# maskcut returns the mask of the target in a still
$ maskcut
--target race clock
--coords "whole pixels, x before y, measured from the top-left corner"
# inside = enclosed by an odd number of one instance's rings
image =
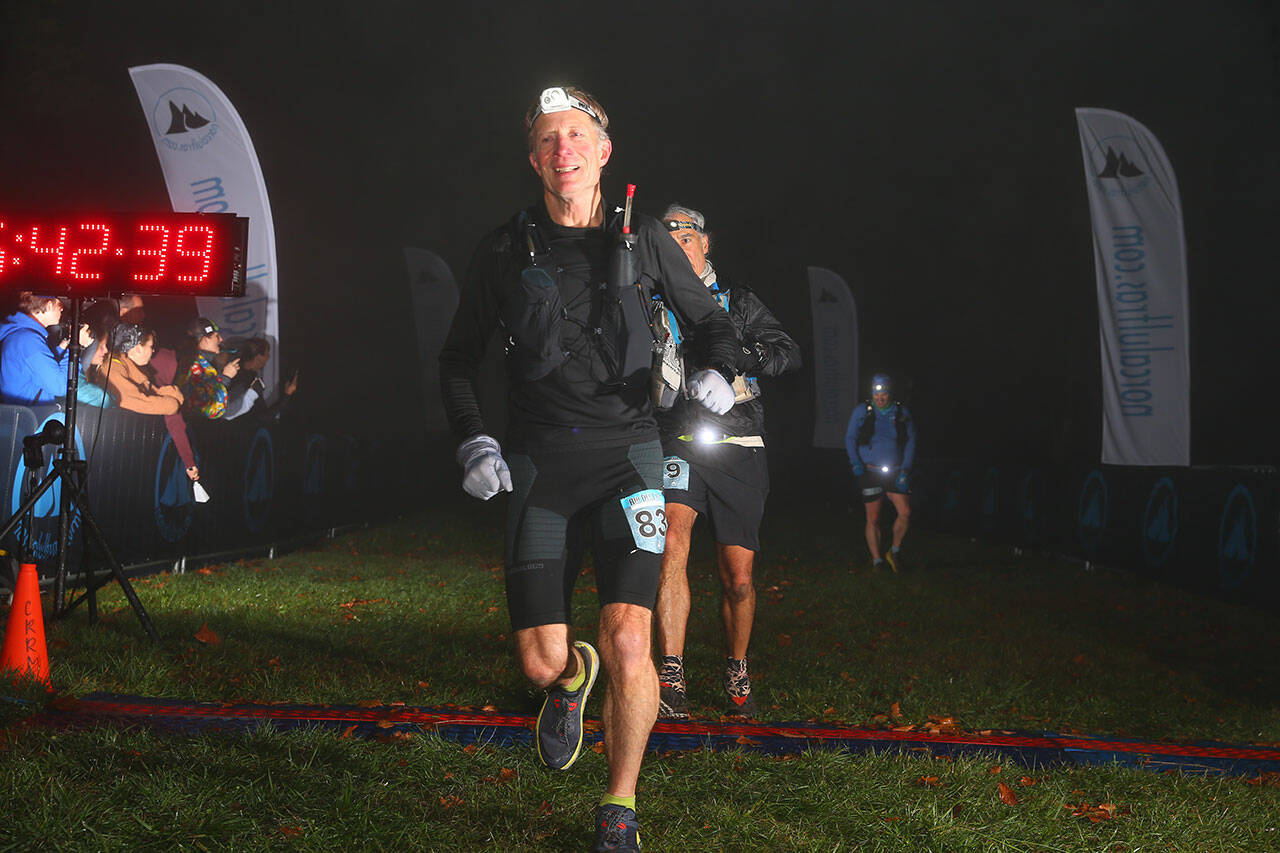
[[[165,213],[46,213],[12,212],[0,208],[0,291],[26,291],[53,296],[94,297],[125,293],[227,297],[243,295],[245,287],[248,219],[231,214]]]

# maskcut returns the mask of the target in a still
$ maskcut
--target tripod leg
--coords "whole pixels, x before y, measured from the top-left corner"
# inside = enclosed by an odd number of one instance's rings
[[[159,636],[127,576],[109,548],[101,529],[90,511],[82,492],[75,488],[74,502],[81,512],[86,531],[102,551],[111,573],[120,585],[126,597],[144,629],[154,642],[159,642]],[[94,601],[92,596],[96,595],[97,585],[85,592]]]

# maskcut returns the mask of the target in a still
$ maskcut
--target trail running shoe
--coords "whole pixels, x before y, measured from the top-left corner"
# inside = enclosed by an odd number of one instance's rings
[[[894,573],[898,573],[903,565],[903,558],[901,552],[894,553],[896,552],[889,550],[885,555],[888,563]]]
[[[746,659],[737,660],[730,658],[726,658],[726,668],[724,678],[724,688],[728,697],[727,708],[727,715],[753,717],[757,714],[757,709],[751,693],[751,688]]]
[[[660,690],[658,715],[660,719],[689,720],[689,714],[686,695],[686,686],[681,657],[667,654],[663,659],[659,677]]]
[[[624,806],[613,804],[599,805],[595,810],[595,838],[591,853],[607,853],[607,851],[641,851],[641,846],[637,816],[633,810]]]
[[[549,689],[537,719],[535,730],[539,759],[550,768],[558,770],[568,769],[580,755],[583,737],[583,721],[586,702],[598,674],[599,660],[596,650],[589,643],[578,641],[573,644],[580,652],[586,678],[577,691],[571,691],[558,687]]]

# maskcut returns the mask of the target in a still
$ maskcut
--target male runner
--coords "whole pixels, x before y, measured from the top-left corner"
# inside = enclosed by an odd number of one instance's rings
[[[916,434],[914,419],[902,403],[892,401],[892,383],[888,374],[878,373],[872,379],[872,397],[854,408],[846,434],[846,447],[855,481],[865,507],[866,517],[865,535],[875,569],[881,567],[886,558],[895,573],[903,566],[900,548],[908,528],[910,516],[910,472],[914,461]],[[886,555],[883,550],[880,527],[880,513],[886,492],[897,513],[893,528],[892,547]]]
[[[595,850],[639,850],[634,787],[657,708],[657,680],[651,656],[651,624],[666,526],[662,486],[662,453],[649,396],[651,336],[641,340],[644,367],[633,373],[625,365],[617,300],[608,273],[622,241],[619,210],[603,202],[601,172],[613,153],[606,112],[594,98],[576,87],[546,89],[526,115],[530,164],[544,185],[541,200],[483,239],[474,255],[455,318],[440,358],[442,390],[450,425],[461,442],[457,453],[467,493],[486,500],[501,490],[510,491],[505,538],[506,591],[517,656],[525,676],[547,693],[535,731],[539,757],[551,768],[567,769],[580,754],[585,703],[601,666],[605,673],[604,738],[609,771],[607,790],[595,812]],[[635,265],[644,288],[662,295],[702,347],[702,358],[687,382],[692,398],[711,411],[723,414],[733,406],[732,378],[738,347],[729,321],[656,220],[637,215],[631,224]],[[476,401],[476,372],[490,336],[500,327],[507,344],[509,423],[506,452],[488,435]],[[600,609],[597,652],[588,642],[572,642],[570,603],[587,535],[592,542]],[[624,299],[638,297],[633,281],[618,291]],[[645,323],[627,333],[652,335]]]
[[[727,714],[749,716],[757,714],[747,669],[747,652],[756,604],[752,576],[754,557],[759,548],[758,532],[769,488],[764,436],[764,414],[756,377],[780,375],[800,367],[800,349],[754,292],[718,273],[707,256],[711,246],[702,212],[673,204],[663,213],[663,223],[709,291],[728,314],[741,343],[735,386],[738,391],[734,408],[720,416],[682,400],[659,418],[665,457],[664,495],[667,503],[668,529],[657,602],[657,640],[661,655],[659,717],[688,719],[683,653],[690,603],[687,566],[692,528],[699,514],[708,514],[714,533],[722,591],[721,614],[725,631],[726,659],[723,679]]]

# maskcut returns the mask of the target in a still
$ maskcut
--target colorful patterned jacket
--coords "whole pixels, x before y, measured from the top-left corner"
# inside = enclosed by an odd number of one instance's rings
[[[226,382],[204,352],[198,352],[178,386],[185,396],[184,408],[187,412],[211,419],[216,419],[222,417],[226,408],[227,394]]]

